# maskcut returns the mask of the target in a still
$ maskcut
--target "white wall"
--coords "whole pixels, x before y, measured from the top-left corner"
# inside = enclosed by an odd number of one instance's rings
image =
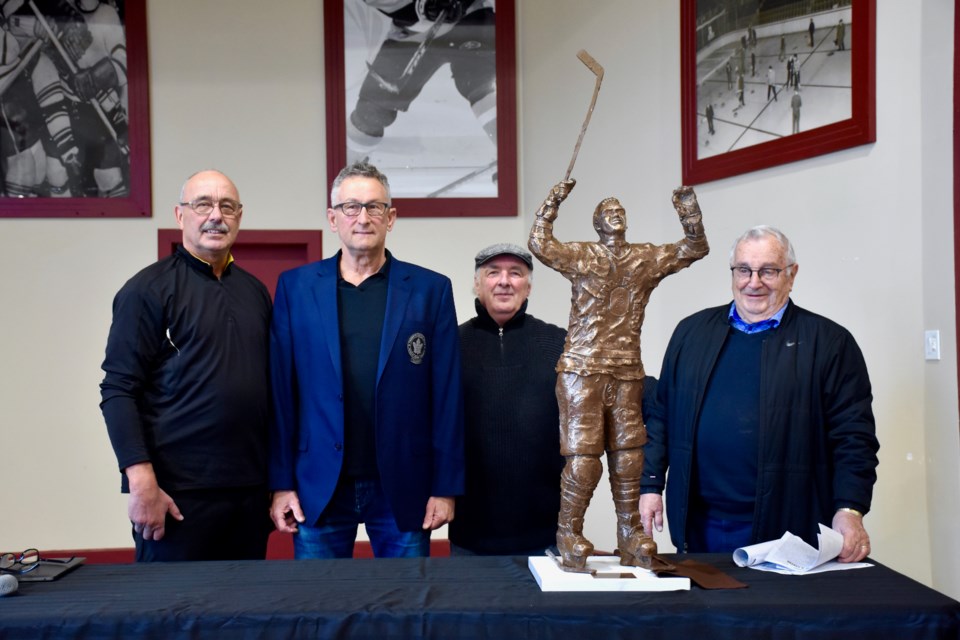
[[[897,427],[906,432],[923,431],[926,437],[923,461],[929,529],[932,585],[960,600],[960,557],[955,532],[960,530],[960,465],[956,454],[960,449],[960,434],[957,427],[957,352],[955,284],[949,259],[954,253],[953,228],[947,215],[955,172],[953,148],[946,139],[955,107],[941,75],[949,70],[949,64],[943,57],[943,46],[932,42],[948,43],[953,37],[955,4],[946,0],[934,2],[924,2],[922,12],[914,17],[916,31],[924,34],[913,69],[919,68],[920,128],[919,135],[921,178],[918,191],[921,216],[921,264],[922,322],[924,329],[941,329],[943,361],[924,363],[923,377],[909,385],[922,393],[922,403],[914,402],[923,411],[908,413]],[[923,494],[923,488],[910,486],[899,496],[889,498],[891,514],[895,512],[898,499],[908,503]],[[878,67],[886,61],[893,64],[894,52],[878,59]],[[897,204],[897,210],[908,210],[916,205],[909,201]],[[900,458],[905,457],[904,451],[913,452],[918,444],[911,443],[900,451]],[[911,393],[905,385],[903,393]]]
[[[0,429],[0,549],[130,546],[129,530],[116,467],[98,408],[100,368],[113,294],[130,275],[156,258],[156,229],[173,227],[172,206],[183,178],[201,167],[218,167],[233,177],[241,189],[245,228],[321,228],[326,204],[321,2],[314,0],[280,0],[267,6],[258,1],[180,0],[149,2],[154,218],[147,220],[0,220],[0,298],[6,303],[0,342]],[[953,3],[947,0],[877,1],[877,144],[696,187],[713,251],[709,257],[665,281],[651,299],[642,336],[646,369],[656,375],[670,331],[683,316],[730,299],[726,261],[730,241],[747,227],[764,222],[781,227],[796,243],[800,265],[794,301],[845,324],[858,339],[870,368],[881,449],[873,511],[866,518],[877,560],[960,598],[960,550],[951,540],[960,523],[960,470],[952,228],[952,81]],[[524,242],[534,211],[550,186],[563,176],[592,91],[593,78],[574,57],[584,47],[607,68],[603,88],[574,173],[579,185],[562,209],[556,232],[561,239],[592,239],[589,215],[599,198],[616,194],[628,209],[631,240],[665,242],[681,235],[669,197],[680,181],[679,3],[626,0],[519,0],[517,33],[520,149],[520,217],[507,219],[429,220],[402,217],[387,242],[395,255],[451,275],[461,321],[472,315],[472,254],[495,241]],[[538,267],[530,312],[565,326],[570,295],[565,279]],[[613,549],[616,534],[608,488],[597,493],[588,515],[588,531],[599,548]],[[923,362],[923,329],[941,329],[944,360]],[[333,234],[324,234],[325,256],[337,250]]]

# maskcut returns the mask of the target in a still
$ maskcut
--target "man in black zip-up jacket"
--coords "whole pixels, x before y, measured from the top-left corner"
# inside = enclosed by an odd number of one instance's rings
[[[862,353],[849,331],[834,322],[796,306],[789,298],[797,271],[796,257],[787,237],[772,227],[755,227],[739,238],[730,254],[734,303],[704,310],[681,321],[668,344],[661,370],[655,407],[648,421],[640,508],[645,530],[662,529],[662,490],[666,488],[671,540],[681,552],[728,552],[742,545],[777,539],[787,530],[816,546],[819,522],[831,526],[845,537],[840,561],[859,561],[869,554],[871,543],[861,520],[870,507],[878,460],[870,383]]]
[[[481,250],[476,256],[475,286],[477,316],[459,326],[463,373],[466,457],[466,493],[457,499],[457,515],[449,530],[453,554],[506,555],[542,555],[545,549],[554,546],[560,500],[560,474],[565,460],[560,456],[558,407],[554,389],[556,381],[555,366],[562,352],[566,331],[526,313],[533,263],[531,254],[517,245],[503,243]]]

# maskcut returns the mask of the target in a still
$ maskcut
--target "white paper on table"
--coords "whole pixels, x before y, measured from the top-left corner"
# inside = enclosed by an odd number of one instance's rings
[[[841,570],[870,567],[871,563],[842,563],[834,561],[842,549],[843,539],[840,533],[819,523],[820,532],[818,536],[819,550],[814,548],[792,533],[787,532],[778,540],[770,541],[736,549],[733,554],[733,560],[739,566],[791,575],[818,573],[825,571]]]

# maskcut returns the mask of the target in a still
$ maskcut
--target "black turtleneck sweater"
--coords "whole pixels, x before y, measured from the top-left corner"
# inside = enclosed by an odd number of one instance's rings
[[[231,262],[217,279],[210,265],[195,257],[180,245],[173,254],[143,269],[125,284],[113,301],[113,317],[102,367],[105,373],[101,388],[101,407],[120,470],[140,462],[151,461],[160,486],[166,491],[237,487],[255,487],[267,483],[266,449],[270,414],[268,345],[272,301],[264,284]],[[126,474],[120,478],[123,492],[129,491]]]
[[[513,555],[554,545],[560,498],[560,475],[564,462],[559,450],[559,416],[555,392],[556,376],[555,366],[562,352],[566,333],[563,329],[526,314],[526,303],[501,329],[477,300],[477,316],[459,327],[463,371],[464,409],[466,420],[466,492],[457,499],[455,520],[450,524],[449,535],[452,543],[479,554],[492,555]]]

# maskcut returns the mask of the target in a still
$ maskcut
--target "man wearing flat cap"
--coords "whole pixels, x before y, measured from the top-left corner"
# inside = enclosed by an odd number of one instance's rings
[[[516,244],[500,243],[483,249],[476,255],[474,287],[477,316],[459,326],[464,397],[466,460],[466,493],[457,499],[457,517],[449,526],[452,555],[541,555],[555,543],[560,497],[560,476],[564,463],[559,447],[555,367],[563,349],[566,331],[526,313],[534,262],[530,253]]]

